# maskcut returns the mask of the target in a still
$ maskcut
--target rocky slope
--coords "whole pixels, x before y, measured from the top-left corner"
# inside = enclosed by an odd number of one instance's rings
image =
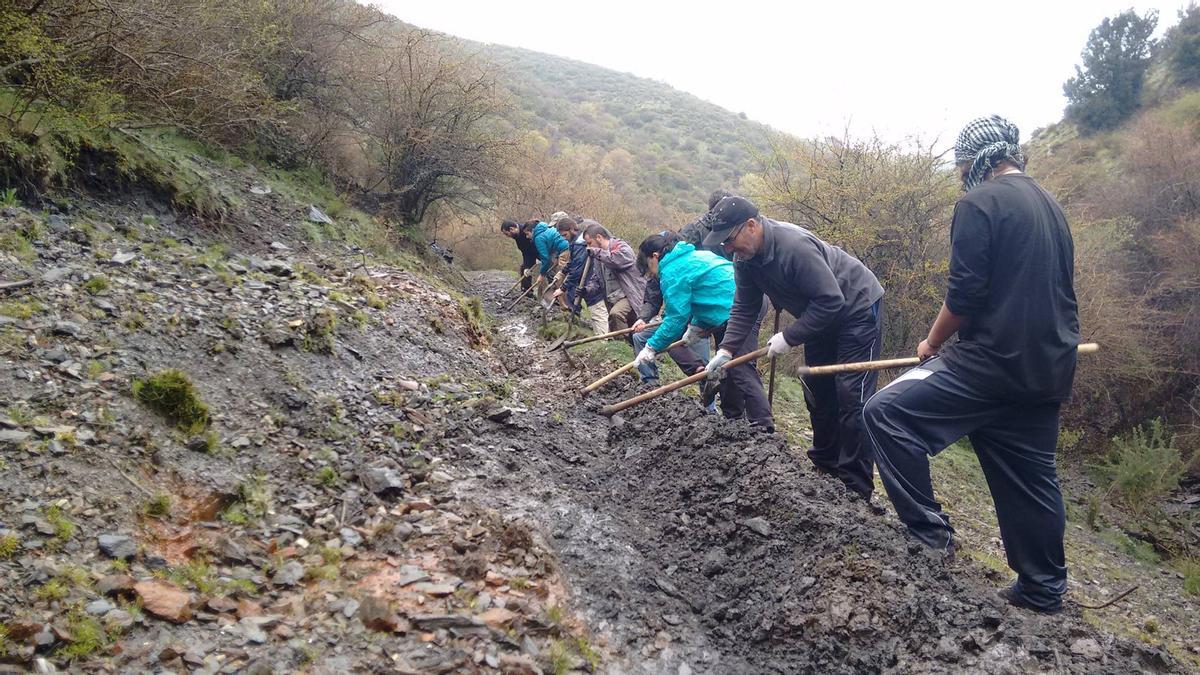
[[[228,672],[664,672],[1170,672],[1180,667],[1161,650],[1095,631],[1074,610],[1057,619],[1034,616],[1003,606],[971,564],[945,561],[910,543],[894,520],[845,495],[837,482],[813,474],[783,441],[706,415],[683,395],[664,398],[610,421],[597,413],[600,404],[629,394],[626,382],[579,404],[572,392],[604,369],[586,358],[544,353],[523,310],[488,316],[511,278],[487,272],[458,287],[416,273],[410,256],[385,265],[311,248],[288,234],[307,207],[274,202],[253,227],[207,230],[143,203],[82,202],[67,212],[0,210],[0,283],[32,280],[0,291],[0,621],[0,670]]]

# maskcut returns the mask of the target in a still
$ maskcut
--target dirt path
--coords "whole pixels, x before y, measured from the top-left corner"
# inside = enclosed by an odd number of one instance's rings
[[[575,607],[618,657],[614,671],[675,673],[694,672],[1165,672],[1178,668],[1166,653],[1131,640],[1098,633],[1072,608],[1059,617],[1042,617],[1006,607],[973,562],[946,562],[909,539],[894,520],[850,499],[838,481],[816,475],[778,436],[759,435],[745,425],[708,416],[683,395],[665,396],[610,421],[597,413],[600,405],[629,395],[630,379],[580,403],[573,391],[600,372],[527,343],[529,318],[518,312],[496,316],[499,332],[512,338],[498,350],[531,407],[504,430],[481,434],[464,444],[460,465],[470,465],[475,476],[458,488],[525,514],[540,529],[561,560],[563,574],[575,596]],[[472,279],[489,310],[512,279],[498,273],[482,273]]]

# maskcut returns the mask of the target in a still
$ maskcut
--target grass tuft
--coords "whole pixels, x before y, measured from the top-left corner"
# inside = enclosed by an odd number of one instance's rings
[[[172,369],[160,372],[144,380],[135,380],[132,389],[134,398],[150,407],[185,432],[195,434],[207,428],[210,423],[210,415],[208,406],[200,400],[191,381],[182,371]]]

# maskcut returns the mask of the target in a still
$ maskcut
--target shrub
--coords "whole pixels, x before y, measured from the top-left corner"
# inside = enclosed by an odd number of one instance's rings
[[[1173,445],[1174,439],[1161,419],[1155,419],[1143,428],[1135,428],[1128,436],[1113,438],[1114,448],[1102,463],[1093,465],[1107,482],[1110,492],[1116,492],[1123,503],[1136,513],[1143,513],[1165,495],[1177,488],[1186,468],[1178,450]]]
[[[134,398],[143,403],[163,416],[169,421],[188,433],[198,433],[210,424],[210,415],[208,406],[199,399],[192,383],[182,371],[170,369],[158,373],[147,379],[134,381],[132,391]]]

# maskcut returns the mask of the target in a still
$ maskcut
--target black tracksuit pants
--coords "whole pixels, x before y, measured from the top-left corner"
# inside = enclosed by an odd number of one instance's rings
[[[773,417],[767,395],[762,383],[761,376],[755,363],[752,362],[726,369],[720,383],[720,407],[724,416],[729,419],[737,419],[745,416],[751,424],[774,431]],[[732,355],[736,358],[758,349],[758,327],[765,313],[765,309],[760,313],[755,329],[747,333],[747,337]],[[723,324],[711,332],[718,346],[722,344],[727,324]]]
[[[837,475],[850,489],[868,498],[874,488],[872,450],[863,426],[862,413],[864,404],[875,392],[878,373],[874,371],[838,374],[834,376],[803,376],[802,380],[813,433],[813,445],[807,454],[817,467]],[[847,317],[841,326],[804,345],[805,364],[815,366],[876,360],[881,353],[883,308],[881,299],[871,307]]]
[[[1018,574],[1016,589],[1020,596],[1035,606],[1045,609],[1061,608],[1067,577],[1063,544],[1065,511],[1056,473],[1055,454],[1059,428],[1059,402],[1042,403],[995,399],[960,379],[941,358],[934,358],[894,381],[869,400],[863,413],[883,484],[899,516],[916,538],[933,548],[947,548],[954,532],[933,493],[928,459],[965,435],[969,438],[979,460],[993,498],[1009,566]]]

